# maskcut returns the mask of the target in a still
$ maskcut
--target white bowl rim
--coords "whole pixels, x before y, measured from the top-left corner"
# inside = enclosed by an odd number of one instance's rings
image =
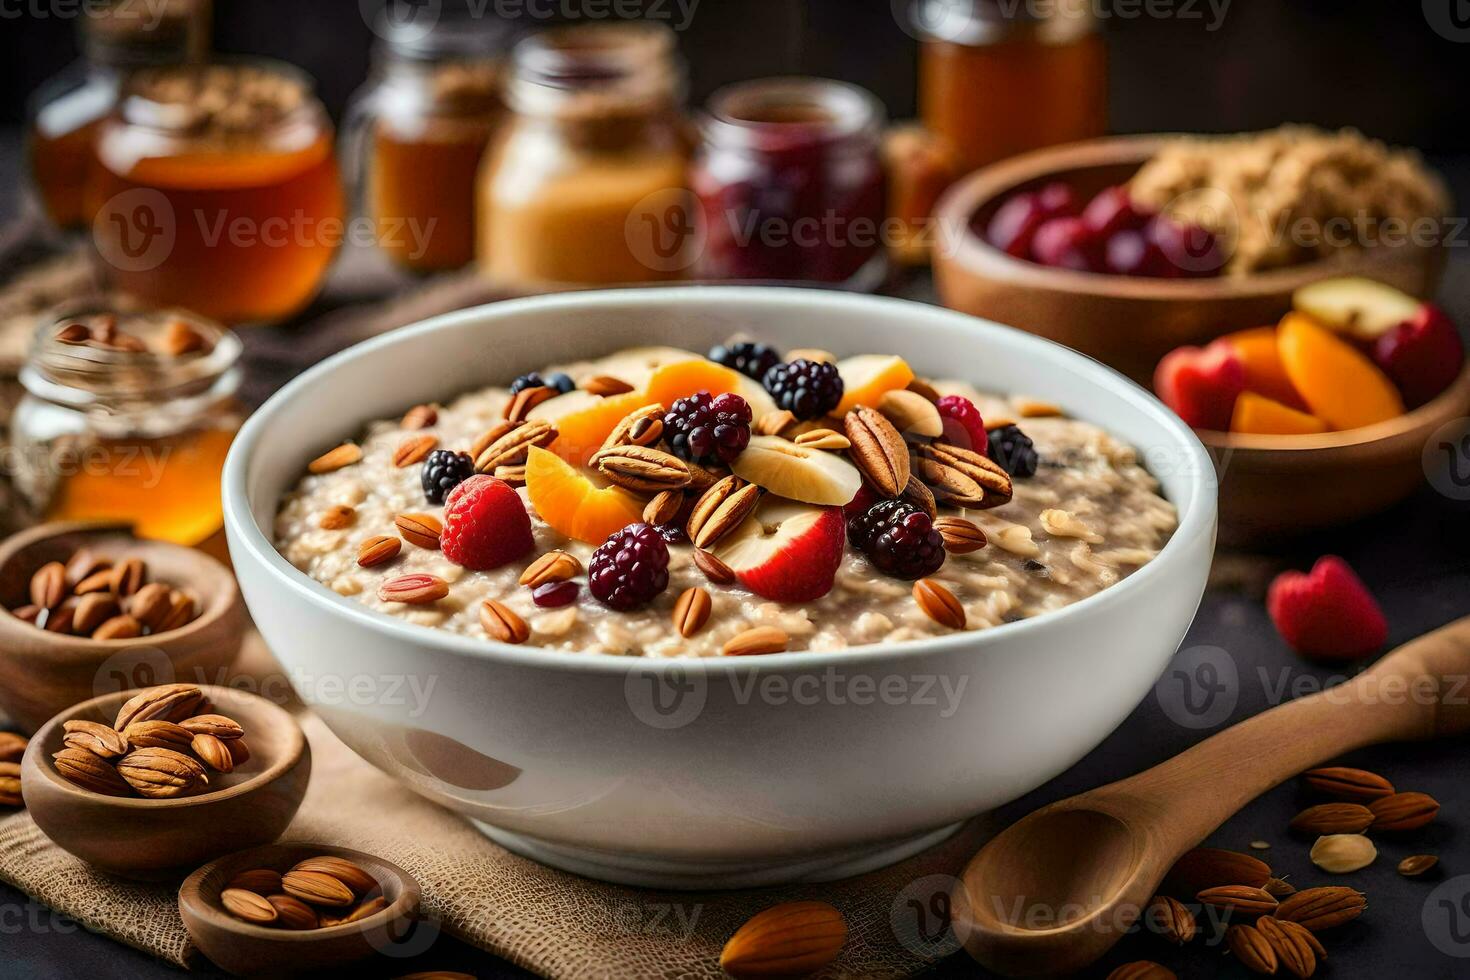
[[[273,576],[304,600],[409,644],[427,644],[454,653],[545,669],[619,675],[638,670],[688,670],[696,673],[794,670],[807,671],[854,665],[876,655],[908,657],[987,647],[1115,603],[1163,578],[1191,541],[1214,533],[1217,507],[1213,464],[1197,435],[1148,391],[1110,367],[1070,348],[989,320],[911,300],[795,287],[689,286],[588,290],[504,300],[436,316],[371,338],[323,360],[285,384],[251,415],[234,439],[223,470],[222,491],[226,525],[233,533],[232,546],[244,548]],[[889,306],[899,315],[916,307],[965,330],[1002,331],[1020,335],[1024,342],[1047,345],[1060,366],[1088,376],[1097,383],[1118,385],[1174,437],[1193,465],[1186,473],[1188,500],[1176,502],[1186,515],[1160,553],[1136,572],[1088,597],[1042,615],[992,627],[917,640],[871,644],[833,651],[794,651],[750,657],[642,657],[596,652],[565,652],[524,645],[513,645],[405,622],[332,591],[287,562],[254,519],[245,488],[250,459],[268,419],[296,396],[350,360],[487,315],[504,316],[541,308],[594,311],[606,304],[677,305],[693,293],[704,299],[737,303],[755,298],[794,299],[835,307]]]

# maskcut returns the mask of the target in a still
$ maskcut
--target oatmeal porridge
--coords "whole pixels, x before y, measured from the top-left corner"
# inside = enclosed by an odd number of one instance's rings
[[[1157,556],[1177,526],[1176,512],[1132,449],[1098,428],[1029,398],[992,396],[961,383],[921,379],[899,357],[865,355],[838,361],[821,351],[778,352],[764,344],[718,346],[706,357],[672,348],[640,349],[557,368],[368,425],[360,440],[328,450],[281,503],[275,526],[276,547],[300,570],[342,595],[410,623],[557,650],[665,657],[840,649],[982,629],[1060,609],[1116,583]]]

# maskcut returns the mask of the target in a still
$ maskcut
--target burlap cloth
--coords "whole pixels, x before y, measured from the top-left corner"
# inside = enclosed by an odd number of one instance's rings
[[[424,911],[448,933],[546,977],[722,977],[717,958],[726,939],[749,915],[780,901],[815,898],[830,902],[846,914],[851,937],[829,976],[898,977],[912,974],[952,947],[947,937],[921,937],[913,931],[914,902],[933,905],[935,883],[957,873],[990,829],[979,819],[937,847],[886,869],[834,883],[730,892],[663,892],[614,886],[558,871],[518,856],[491,842],[459,817],[413,793],[355,756],[311,713],[300,714],[314,753],[309,793],[285,838],[335,843],[382,856],[411,872],[423,887]],[[185,968],[201,963],[176,911],[176,884],[139,884],[104,875],[53,845],[23,811],[0,820],[0,878],[91,929]],[[240,666],[246,674],[266,674],[276,669],[257,637],[249,642]]]

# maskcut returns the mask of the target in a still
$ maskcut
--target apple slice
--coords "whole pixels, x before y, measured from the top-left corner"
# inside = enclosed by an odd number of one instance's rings
[[[809,504],[843,506],[852,501],[862,486],[861,475],[855,466],[834,453],[799,445],[778,436],[752,436],[747,447],[729,466],[735,475],[780,497]]]
[[[1407,319],[1377,338],[1372,348],[1373,359],[1398,387],[1409,408],[1415,408],[1432,400],[1452,384],[1461,371],[1465,357],[1464,346],[1456,326],[1438,306],[1425,302]]]
[[[1370,342],[1415,316],[1421,305],[1421,301],[1388,285],[1362,277],[1338,277],[1319,281],[1299,288],[1293,295],[1293,307],[1324,326],[1362,341]]]
[[[818,599],[830,591],[843,556],[845,541],[845,524],[840,507],[816,507],[768,496],[744,522],[715,546],[713,553],[735,573],[742,586],[765,598],[780,602],[806,602]]]

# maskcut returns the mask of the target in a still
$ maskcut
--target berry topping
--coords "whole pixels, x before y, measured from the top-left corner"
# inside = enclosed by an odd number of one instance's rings
[[[589,565],[589,586],[592,593],[599,601],[616,610],[625,611],[647,604],[664,591],[668,584],[669,549],[656,527],[642,523],[634,523],[616,532],[592,554]]]
[[[835,409],[842,400],[844,383],[836,365],[831,363],[799,359],[788,363],[778,364],[768,370],[762,382],[766,390],[776,401],[778,408],[790,411],[800,420],[809,420],[821,417]]]
[[[1287,571],[1278,576],[1270,586],[1267,599],[1268,611],[1279,633],[1299,653],[1312,658],[1331,661],[1352,660],[1368,655],[1382,646],[1387,638],[1387,624],[1377,602],[1348,564],[1336,555],[1320,558],[1309,573]]]
[[[848,537],[853,546],[865,552],[874,566],[886,575],[905,580],[915,580],[931,574],[943,565],[946,556],[941,533],[935,529],[927,512],[905,500],[883,500],[873,506],[865,513],[848,520]]]
[[[555,373],[544,379],[538,372],[531,372],[515,379],[510,386],[510,393],[514,395],[525,389],[540,387],[553,387],[563,394],[571,392],[575,387],[575,383],[572,378],[564,373]]]
[[[948,395],[941,398],[934,404],[943,422],[943,441],[982,454],[986,453],[988,445],[988,436],[981,413],[969,399],[958,395]]]
[[[1194,428],[1224,431],[1228,429],[1236,400],[1245,389],[1247,376],[1244,364],[1233,345],[1226,341],[1216,341],[1203,348],[1185,346],[1173,350],[1161,360],[1155,370],[1154,387],[1160,399],[1186,423]]]
[[[663,420],[670,447],[675,455],[692,462],[713,462],[728,463],[737,457],[750,443],[752,412],[747,402],[738,395],[728,393],[714,396],[707,392],[699,392],[676,401]]]
[[[734,344],[714,346],[708,353],[709,360],[735,370],[757,381],[761,380],[769,369],[780,362],[780,355],[774,348],[766,344],[743,342]]]
[[[421,482],[427,501],[434,504],[443,504],[450,491],[475,474],[474,461],[468,454],[442,449],[432,451],[424,461],[421,471]]]
[[[568,605],[575,601],[579,592],[579,585],[574,581],[565,580],[556,582],[548,582],[536,587],[532,593],[532,598],[535,605],[544,608],[556,608]]]
[[[529,515],[517,491],[504,481],[487,475],[476,475],[465,480],[448,493],[440,548],[447,559],[463,567],[476,570],[492,569],[523,557],[532,550],[534,543]]]
[[[1001,466],[1012,478],[1028,478],[1035,475],[1039,462],[1039,454],[1035,451],[1032,440],[1015,425],[1005,425],[990,431],[987,453],[990,459]]]

